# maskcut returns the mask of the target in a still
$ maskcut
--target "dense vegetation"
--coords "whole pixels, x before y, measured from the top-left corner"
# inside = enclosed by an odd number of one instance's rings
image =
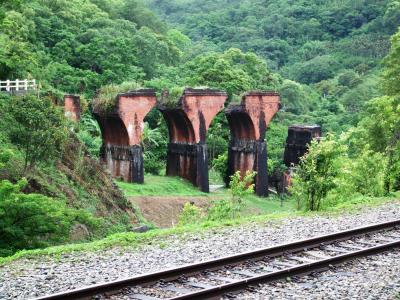
[[[318,123],[325,133],[332,133],[325,141],[313,144],[296,173],[292,192],[300,207],[316,210],[358,195],[380,197],[400,188],[399,140],[400,52],[400,2],[393,0],[296,1],[284,0],[201,0],[58,0],[52,1],[30,0],[8,0],[0,3],[0,79],[35,78],[41,83],[38,95],[29,95],[22,98],[0,95],[0,255],[7,255],[19,249],[40,247],[69,240],[71,231],[76,224],[86,225],[91,238],[125,230],[134,218],[128,202],[96,161],[101,143],[99,129],[88,108],[97,104],[108,110],[117,93],[140,87],[151,87],[159,91],[168,88],[175,97],[186,86],[207,86],[227,90],[230,101],[238,101],[242,93],[252,89],[278,90],[282,97],[283,109],[277,114],[268,131],[269,167],[271,172],[283,171],[282,156],[288,125],[295,123]],[[162,174],[166,157],[167,129],[159,112],[154,110],[147,116],[143,139],[146,173]],[[221,112],[213,122],[207,136],[213,173],[224,174],[229,131],[225,116]],[[80,124],[70,124],[55,105],[64,93],[81,94],[85,112]],[[217,209],[227,212],[228,203],[222,203]]]
[[[384,69],[381,82],[384,95],[380,97],[374,98],[367,102],[358,126],[352,128],[337,138],[330,136],[319,144],[315,142],[311,145],[309,153],[304,156],[295,176],[294,184],[292,190],[299,202],[303,202],[311,210],[319,210],[323,200],[332,202],[345,201],[355,194],[359,194],[367,196],[377,196],[388,195],[393,191],[400,190],[400,120],[399,116],[400,104],[399,76],[400,42],[400,30],[393,36],[391,51],[384,61]]]
[[[30,249],[72,240],[78,241],[101,237],[113,232],[126,230],[136,218],[130,205],[98,162],[89,157],[85,146],[78,139],[75,132],[79,130],[75,125],[65,120],[62,110],[55,106],[49,98],[29,95],[22,97],[0,96],[0,256],[10,254],[20,249]]]

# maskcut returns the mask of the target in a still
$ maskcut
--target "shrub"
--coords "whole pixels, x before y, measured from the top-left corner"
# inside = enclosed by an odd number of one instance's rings
[[[95,226],[95,220],[90,218],[88,214],[67,208],[65,203],[39,194],[24,194],[19,191],[27,184],[26,180],[20,180],[16,185],[6,180],[0,181],[0,256],[12,255],[16,251],[22,249],[31,249],[49,246],[52,244],[61,242],[67,239],[72,225],[76,222],[85,223],[91,226]]]
[[[223,179],[227,178],[228,164],[228,153],[226,152],[220,155],[212,161],[212,165],[213,169],[219,173]]]
[[[144,122],[144,126],[142,136],[142,144],[144,155],[144,164],[145,172],[150,174],[159,175],[161,170],[165,167],[165,165],[163,157],[161,157],[165,154],[161,152],[164,148],[166,144],[165,137],[160,128],[161,127],[151,128],[148,122]]]
[[[241,175],[240,171],[237,171],[234,175],[230,176],[230,185],[229,183],[231,194],[231,200],[233,217],[235,217],[237,213],[239,213],[243,203],[243,198],[247,195],[254,193],[254,179],[256,172],[247,170],[244,176]]]
[[[178,225],[185,225],[198,223],[201,221],[203,212],[202,213],[202,209],[191,203],[187,202],[184,205],[182,212],[179,217]]]
[[[297,199],[298,205],[298,209],[305,202],[307,210],[315,211],[321,208],[322,201],[327,195],[329,191],[333,190],[336,186],[335,180],[339,170],[338,162],[336,159],[342,152],[342,148],[338,142],[329,134],[327,138],[319,143],[315,140],[311,142],[308,153],[302,157],[300,164],[296,169],[293,178],[293,184],[290,190]]]
[[[256,174],[256,172],[247,170],[243,178],[240,172],[241,171],[236,171],[234,175],[230,176],[230,184],[229,184],[231,192],[232,200],[234,202],[241,204],[244,196],[250,194],[254,193],[254,178]]]
[[[165,168],[165,163],[162,161],[157,159],[157,157],[150,152],[145,152],[143,156],[144,156],[144,165],[145,173],[147,174],[160,175],[161,171]]]
[[[118,94],[127,92],[131,90],[141,89],[140,85],[136,82],[124,82],[118,85],[114,84],[106,85],[100,88],[95,98],[92,103],[92,106],[95,111],[104,112],[109,112],[114,109],[116,102],[116,98]]]
[[[207,220],[210,221],[218,221],[232,218],[235,214],[234,212],[235,206],[234,208],[233,202],[227,199],[223,199],[221,200],[215,200],[212,205],[209,209],[207,213]]]
[[[174,87],[166,91],[165,90],[161,99],[161,103],[167,107],[174,108],[177,104],[185,89],[184,87]]]
[[[379,197],[384,195],[383,179],[384,176],[382,168],[382,164],[386,161],[382,154],[373,152],[369,150],[364,150],[360,156],[355,160],[352,167],[350,180],[353,184],[355,191],[363,195]]]
[[[98,157],[100,152],[100,148],[102,143],[101,134],[99,126],[96,120],[93,119],[90,114],[84,114],[81,119],[79,126],[79,131],[77,132],[77,136],[80,140],[82,142],[86,145],[87,150],[92,157]]]

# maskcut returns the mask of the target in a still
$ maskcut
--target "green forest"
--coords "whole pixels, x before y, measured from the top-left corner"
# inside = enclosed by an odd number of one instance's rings
[[[183,87],[210,87],[227,91],[229,103],[236,102],[248,90],[270,90],[280,92],[282,108],[271,123],[267,135],[269,173],[284,172],[283,155],[288,126],[294,124],[321,124],[324,137],[319,143],[313,142],[294,175],[290,196],[301,210],[322,210],[327,207],[345,205],[346,201],[366,201],[372,197],[388,197],[400,189],[400,0],[339,0],[332,1],[310,0],[146,0],[7,0],[0,3],[0,80],[35,79],[39,84],[38,92],[19,97],[0,92],[0,256],[10,255],[21,249],[32,249],[70,242],[70,233],[76,224],[83,224],[90,230],[90,239],[98,239],[114,233],[127,231],[140,217],[135,214],[135,209],[98,162],[101,140],[100,130],[91,113],[93,104],[115,98],[118,93],[144,87],[179,94]],[[143,138],[145,173],[155,175],[164,175],[168,130],[160,112],[154,110],[146,117]],[[229,128],[224,114],[220,113],[213,121],[207,135],[212,180],[218,183],[225,174]],[[66,120],[60,107],[64,94],[79,94],[85,111],[78,125]]]

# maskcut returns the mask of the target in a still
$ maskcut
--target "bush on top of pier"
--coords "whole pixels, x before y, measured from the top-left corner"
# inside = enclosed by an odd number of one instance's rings
[[[128,81],[129,82],[124,82],[118,85],[114,84],[106,85],[99,89],[96,96],[93,100],[92,105],[94,111],[102,112],[106,113],[111,111],[115,108],[116,104],[117,97],[119,94],[128,92],[132,90],[141,89],[140,85],[136,82]]]

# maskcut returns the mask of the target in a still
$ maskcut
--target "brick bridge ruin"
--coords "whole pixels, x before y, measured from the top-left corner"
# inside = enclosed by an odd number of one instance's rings
[[[225,179],[227,184],[230,176],[239,170],[243,174],[248,170],[253,170],[257,172],[255,179],[255,191],[258,196],[268,196],[268,182],[267,149],[265,138],[268,125],[280,107],[280,98],[277,93],[267,92],[250,92],[243,96],[241,104],[237,105],[230,105],[225,111],[231,131],[231,136],[228,153],[228,173]]]
[[[94,115],[99,123],[102,134],[103,143],[101,151],[101,161],[110,171],[112,176],[121,178],[128,182],[144,183],[143,153],[141,144],[145,117],[154,107],[160,110],[167,124],[169,132],[166,175],[171,176],[179,176],[188,180],[204,192],[209,192],[208,167],[208,155],[206,141],[206,137],[209,126],[217,113],[223,110],[227,96],[225,92],[212,89],[194,89],[186,88],[176,105],[171,106],[158,102],[155,91],[150,89],[137,90],[118,95],[115,108],[109,112],[94,111]],[[267,148],[265,140],[266,130],[270,122],[280,106],[280,98],[278,94],[270,92],[249,92],[243,98],[241,104],[229,106],[225,111],[231,131],[231,138],[229,147],[228,170],[229,176],[239,170],[242,174],[248,170],[253,170],[257,172],[255,180],[257,194],[265,197],[268,193],[267,154]]]

